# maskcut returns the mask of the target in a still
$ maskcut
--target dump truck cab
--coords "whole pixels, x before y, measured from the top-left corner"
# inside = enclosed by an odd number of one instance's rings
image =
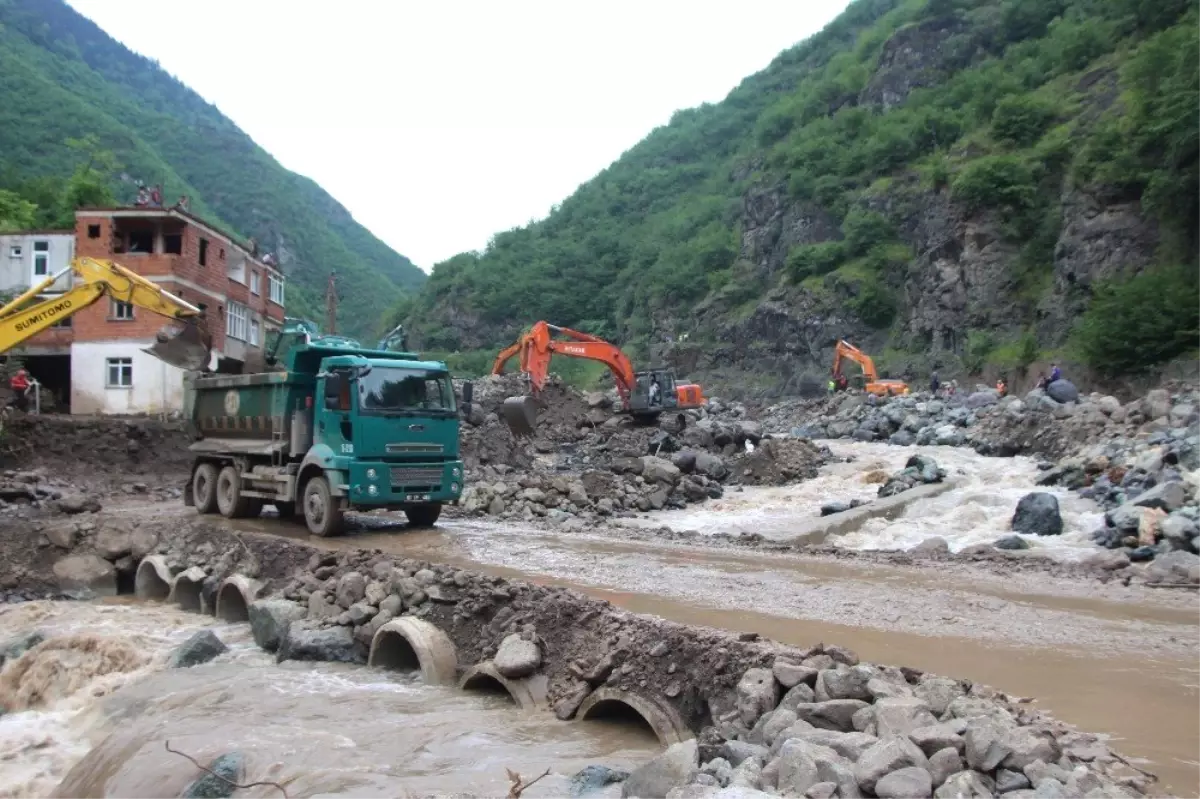
[[[435,524],[443,504],[460,498],[463,482],[463,466],[460,458],[458,409],[449,371],[443,362],[422,360],[414,353],[365,348],[350,338],[317,335],[311,325],[290,319],[269,358],[280,369],[260,374],[199,377],[189,381],[187,411],[196,459],[185,499],[203,513],[219,512],[228,517],[257,515],[264,504],[274,504],[283,516],[301,515],[314,535],[327,536],[341,532],[345,510],[402,509],[415,526]]]

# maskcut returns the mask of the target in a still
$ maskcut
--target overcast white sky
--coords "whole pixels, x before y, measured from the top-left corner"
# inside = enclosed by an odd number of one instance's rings
[[[408,0],[351,0],[305,3],[294,0],[210,0],[181,6],[160,0],[67,0],[130,49],[154,59],[226,114],[286,167],[315,179],[378,237],[425,269],[461,251],[484,248],[491,235],[538,218],[679,109],[721,100],[743,78],[765,67],[779,52],[819,30],[845,8],[846,0],[747,0],[701,3],[678,0],[612,0],[602,3],[536,0],[412,2]]]

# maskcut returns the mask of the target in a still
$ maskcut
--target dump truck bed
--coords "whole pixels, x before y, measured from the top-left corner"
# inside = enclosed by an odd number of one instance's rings
[[[195,378],[187,385],[185,412],[194,441],[190,448],[197,452],[237,452],[285,455],[306,452],[311,442],[312,399],[315,387],[315,375],[297,372],[268,372],[246,375],[219,375]]]

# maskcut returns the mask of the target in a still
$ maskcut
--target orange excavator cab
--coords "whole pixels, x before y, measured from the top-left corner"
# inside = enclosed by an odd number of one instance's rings
[[[507,361],[519,356],[520,371],[528,376],[533,395],[539,393],[548,381],[550,360],[556,354],[599,361],[610,368],[621,400],[621,410],[643,420],[654,420],[664,411],[701,407],[705,401],[700,385],[677,383],[673,370],[663,369],[635,372],[630,359],[619,347],[590,334],[539,321],[512,345],[499,353],[492,370],[493,375],[502,374]],[[534,420],[534,404],[529,397],[509,397],[502,405],[501,414],[516,435],[532,435]]]

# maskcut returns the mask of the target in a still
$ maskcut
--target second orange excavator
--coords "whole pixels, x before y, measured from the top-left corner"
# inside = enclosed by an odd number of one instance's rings
[[[506,363],[515,356],[519,356],[520,370],[529,377],[533,393],[537,394],[548,381],[551,357],[555,354],[598,361],[605,364],[612,372],[621,401],[621,410],[643,420],[654,420],[663,412],[701,407],[705,402],[700,385],[677,382],[673,371],[665,368],[635,371],[630,359],[619,347],[590,334],[539,321],[515,343],[501,352],[493,364],[493,375],[502,374]],[[528,397],[514,397],[507,399],[502,407],[505,420],[516,434],[532,435],[533,413]],[[564,339],[554,339],[555,333]]]
[[[842,363],[844,359],[858,363],[862,371],[863,387],[866,392],[882,396],[906,395],[911,391],[905,382],[893,379],[879,379],[873,361],[867,354],[843,340],[839,340],[836,345],[834,362],[832,370],[835,380],[841,375]]]

